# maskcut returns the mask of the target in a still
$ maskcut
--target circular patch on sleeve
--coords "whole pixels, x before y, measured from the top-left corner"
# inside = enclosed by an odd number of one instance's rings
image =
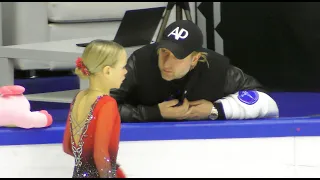
[[[238,99],[242,102],[246,104],[251,105],[255,104],[258,101],[259,97],[259,93],[258,95],[257,91],[251,90],[247,91],[239,91],[238,95]]]

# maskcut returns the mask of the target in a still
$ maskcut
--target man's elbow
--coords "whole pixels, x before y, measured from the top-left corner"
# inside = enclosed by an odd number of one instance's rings
[[[275,100],[267,94],[264,95],[266,95],[265,100],[266,98],[266,105],[261,107],[261,111],[263,112],[263,117],[274,118],[280,117],[279,116],[279,109],[277,104]]]
[[[131,113],[130,109],[126,108],[125,105],[126,104],[118,104],[118,108],[120,116],[121,121],[122,123],[126,123],[130,122],[132,118],[129,117],[131,117]]]

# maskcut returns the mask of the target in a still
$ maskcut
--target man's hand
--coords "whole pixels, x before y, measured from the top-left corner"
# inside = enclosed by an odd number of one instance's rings
[[[177,119],[181,120],[187,118],[189,114],[187,113],[191,113],[188,111],[189,107],[189,103],[187,99],[184,99],[183,104],[180,106],[173,107],[179,103],[179,101],[175,99],[174,100],[166,101],[158,104],[160,111],[161,114],[163,118],[168,119]]]
[[[191,120],[195,120],[208,119],[209,116],[213,107],[213,103],[209,101],[203,99],[201,100],[193,101],[189,102],[190,107],[187,114],[189,115],[186,118],[186,119]]]

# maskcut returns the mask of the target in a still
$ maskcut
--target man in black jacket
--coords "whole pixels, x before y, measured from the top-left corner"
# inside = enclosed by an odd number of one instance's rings
[[[202,47],[203,41],[203,36],[201,31],[197,25],[187,20],[180,20],[171,24],[165,29],[163,37],[160,42],[147,45],[137,50],[129,57],[126,68],[128,72],[124,81],[120,89],[110,91],[112,96],[117,100],[122,122],[154,122],[180,120],[250,119],[255,118],[278,117],[278,108],[276,103],[263,89],[260,83],[252,77],[247,75],[240,69],[229,64],[229,59],[211,50]]]

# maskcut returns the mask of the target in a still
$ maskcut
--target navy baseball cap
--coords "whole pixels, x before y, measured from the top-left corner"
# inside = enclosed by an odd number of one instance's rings
[[[191,21],[189,20],[178,20],[168,26],[164,31],[163,36],[159,43],[158,44],[157,48],[165,48],[169,50],[173,53],[175,57],[179,59],[183,59],[189,55],[194,51],[200,51],[204,48],[202,47],[203,43],[203,36],[202,32],[198,26]]]

